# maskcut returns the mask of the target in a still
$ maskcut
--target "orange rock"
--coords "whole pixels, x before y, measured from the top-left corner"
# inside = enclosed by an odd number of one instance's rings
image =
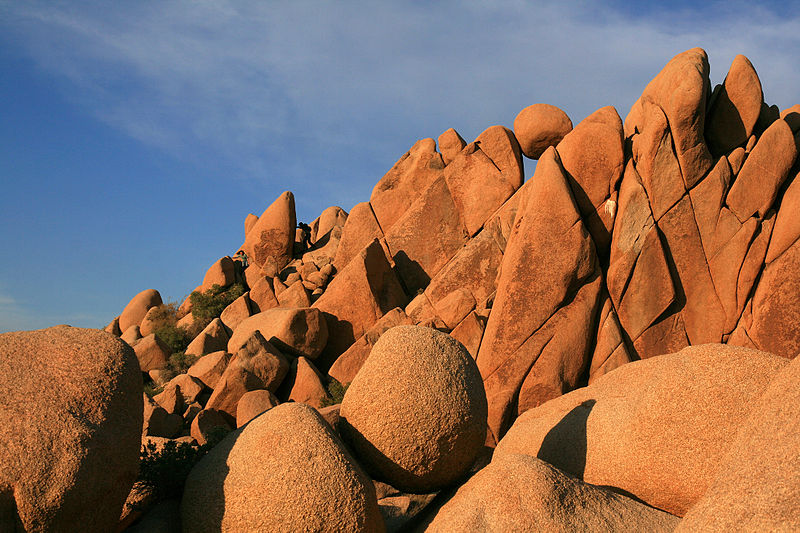
[[[443,162],[446,165],[453,161],[460,151],[466,146],[466,142],[458,133],[455,129],[449,128],[438,137],[437,141]]]
[[[275,392],[289,370],[289,365],[284,356],[257,331],[250,336],[245,344],[236,353],[227,366],[206,405],[206,409],[215,409],[225,413],[228,421],[232,424],[236,417],[238,402],[245,393],[252,390],[265,389]]]
[[[155,332],[155,329],[158,325],[158,321],[160,306],[156,306],[149,309],[141,321],[139,328],[140,335],[145,337]]]
[[[369,357],[347,390],[341,405],[341,431],[367,469],[376,477],[401,490],[417,493],[432,492],[450,484],[466,473],[481,450],[486,430],[486,401],[479,372],[467,350],[450,336],[432,329],[415,326],[398,326],[384,333],[375,345]]]
[[[444,324],[437,315],[427,295],[423,292],[410,301],[405,309],[405,313],[414,324],[418,324],[432,319],[440,321],[444,328]]]
[[[246,393],[241,397],[237,407],[236,421],[237,427],[241,427],[249,422],[256,417],[279,404],[278,400],[269,390],[254,390]]]
[[[460,214],[469,235],[473,236],[482,228],[485,221],[514,193],[521,183],[514,183],[509,181],[482,150],[477,143],[471,143],[457,155],[444,171],[444,177],[448,188],[452,194],[453,201]]]
[[[395,269],[405,285],[407,291],[412,294],[419,289],[426,287],[430,280],[466,242],[469,236],[463,221],[444,178],[437,180],[424,192],[395,224],[386,233],[385,239],[395,264]]]
[[[259,217],[251,213],[246,216],[244,223],[245,237],[246,237],[250,230],[254,227],[257,222]]]
[[[547,148],[558,144],[572,129],[573,125],[566,113],[557,107],[549,104],[534,104],[521,110],[514,120],[514,134],[519,143],[521,150],[528,158],[536,160],[545,152]]]
[[[152,289],[148,289],[137,294],[127,305],[120,316],[119,321],[119,326],[122,332],[124,332],[133,325],[139,325],[147,312],[150,308],[159,305],[163,303],[160,295],[157,290]]]
[[[522,156],[519,144],[513,132],[504,126],[494,125],[486,129],[476,138],[475,142],[501,172],[505,182],[512,186],[514,190],[518,189],[524,181],[524,176]]]
[[[464,288],[460,288],[453,291],[437,302],[434,307],[437,314],[443,321],[448,329],[452,330],[475,308],[476,304],[475,298],[470,291]]]
[[[503,254],[492,231],[485,229],[468,242],[433,278],[424,293],[434,308],[438,308],[440,301],[455,290],[462,289],[469,291],[477,304],[483,304],[496,289],[496,281]]]
[[[765,261],[771,263],[790,248],[800,237],[800,219],[797,215],[800,210],[800,168],[788,181],[788,185],[781,201]]]
[[[170,414],[156,402],[143,393],[143,415],[142,436],[153,436],[158,437],[171,438],[179,433],[183,425],[183,420],[181,416],[176,414]]]
[[[192,341],[185,350],[186,355],[191,355],[200,356],[226,349],[229,337],[224,325],[219,318],[215,318]]]
[[[194,418],[191,424],[190,433],[193,438],[201,445],[205,444],[211,435],[218,431],[222,431],[227,432],[231,430],[231,425],[221,413],[211,408],[207,408],[200,411]]]
[[[128,328],[120,337],[120,338],[132,347],[138,340],[142,338],[139,326],[133,325]]]
[[[228,344],[228,352],[233,353],[237,352],[251,336],[256,331],[260,332],[270,343],[283,352],[314,359],[321,353],[328,340],[328,324],[319,309],[307,307],[305,308],[275,308],[252,316],[241,323],[234,331]]]
[[[706,52],[698,47],[676,55],[647,86],[640,97],[641,104],[654,104],[664,111],[674,143],[675,153],[686,188],[691,188],[703,177],[713,163],[711,155],[705,143],[704,129],[707,98],[710,93],[709,70]],[[637,120],[630,127],[643,131]],[[626,120],[626,132],[629,129]]]
[[[624,168],[623,141],[623,129],[622,122],[615,108],[608,106],[598,110],[578,124],[556,147],[583,219],[601,256],[607,257],[614,223],[614,210],[606,208],[607,201],[616,201],[616,190],[622,177]]]
[[[230,360],[230,354],[223,350],[220,350],[201,357],[188,369],[187,374],[198,379],[211,389],[215,389],[219,380],[223,374]]]
[[[291,374],[288,378],[287,384],[291,384],[288,400],[306,404],[315,408],[320,408],[324,399],[328,398],[328,394],[323,383],[323,377],[310,361],[304,357],[300,357],[295,361],[293,361]]]
[[[787,122],[780,120],[774,122],[761,136],[742,167],[726,198],[727,205],[741,222],[755,214],[763,219],[775,200],[782,185],[788,176],[798,152],[792,131]]]
[[[204,292],[212,288],[213,285],[218,285],[221,287],[225,287],[235,282],[235,266],[233,261],[230,256],[225,256],[210,266],[205,275],[199,292]]]
[[[605,486],[631,495],[653,507],[681,517],[706,492],[723,457],[754,404],[778,371],[786,365],[786,360],[768,353],[722,345],[691,346],[677,353],[625,364],[586,387],[564,395],[522,415],[498,445],[493,460],[509,454],[524,454],[537,457],[588,483]]]
[[[423,139],[416,142],[412,148],[388,171],[374,187],[370,199],[370,203],[382,230],[386,233],[414,202],[418,196],[428,189],[431,184],[442,176],[442,171],[445,166],[441,156],[436,150],[436,142],[432,139]]]
[[[671,532],[681,519],[604,488],[587,484],[566,474],[537,458],[523,455],[504,455],[477,473],[454,494],[437,513],[425,531],[447,533],[458,531],[626,531]]]
[[[341,271],[361,250],[375,239],[384,237],[379,225],[369,202],[362,202],[353,207],[344,226],[342,236],[333,262],[336,272]]]
[[[114,531],[126,500],[137,475],[142,425],[142,380],[136,359],[130,347],[111,334],[95,330],[59,326],[42,330],[0,334],[0,413],[3,420],[0,431],[0,531]]]
[[[259,313],[278,306],[279,303],[273,291],[271,279],[264,277],[256,281],[249,291],[249,297],[253,314]]]
[[[312,242],[316,243],[329,234],[334,227],[343,227],[346,223],[348,217],[348,213],[338,206],[332,206],[325,209],[320,215],[316,233],[312,233]]]
[[[499,439],[509,426],[516,414],[574,388],[588,363],[594,331],[594,322],[602,280],[592,241],[581,222],[580,215],[554,149],[549,149],[541,159],[517,214],[515,226],[509,239],[499,275],[497,293],[476,362],[484,379],[489,408],[490,442]],[[572,295],[570,304],[563,306],[568,294]]]
[[[735,175],[739,172],[744,162],[746,155],[744,147],[739,146],[730,153],[728,154],[727,158],[730,165],[732,174]]]
[[[800,130],[800,103],[786,109],[780,113],[780,118],[788,123],[793,133],[797,134]]]
[[[451,336],[465,346],[473,358],[477,357],[480,345],[486,325],[486,317],[480,315],[473,310],[452,330]]]
[[[115,336],[121,336],[122,332],[119,326],[119,316],[116,316],[103,330]]]
[[[275,261],[279,270],[292,259],[296,221],[294,195],[288,191],[280,195],[264,212],[248,233],[241,248],[248,256],[250,263],[260,267],[264,266],[269,258]]]
[[[249,297],[249,291],[243,294],[224,309],[219,317],[223,324],[230,330],[235,330],[241,322],[252,315],[250,298]]]
[[[800,500],[800,465],[797,460],[800,443],[800,396],[797,385],[800,381],[800,357],[778,372],[762,396],[756,401],[720,463],[713,480],[702,498],[689,510],[676,531],[785,531],[800,530],[800,512],[796,503]]]
[[[203,391],[205,387],[202,381],[187,374],[180,374],[168,382],[165,386],[163,391],[152,398],[169,413],[178,414],[182,414],[190,404],[194,403]]]
[[[275,407],[236,431],[208,453],[192,470],[187,479],[181,506],[182,524],[191,524],[193,531],[336,531],[380,533],[384,528],[371,482],[317,412],[306,405],[291,403]]]
[[[324,313],[328,329],[328,342],[322,354],[316,361],[317,367],[326,372],[337,358],[387,312],[399,306],[404,306],[407,299],[379,243],[375,240],[361,251],[331,282],[324,293],[312,306]]]
[[[402,325],[411,325],[412,321],[405,314],[402,309],[398,307],[386,313],[342,354],[336,360],[329,370],[328,375],[344,385],[352,381],[368,357],[374,345],[383,333],[395,326]]]
[[[164,368],[171,354],[169,348],[156,334],[151,334],[138,341],[134,347],[134,350],[142,372],[147,372],[151,370]]]
[[[616,312],[607,293],[604,293],[601,297],[603,301],[597,327],[596,342],[590,365],[589,376],[589,384],[601,376],[633,360],[632,356],[625,340],[625,335]]]
[[[721,89],[712,102],[705,125],[705,137],[713,154],[724,154],[738,146],[744,144],[752,133],[761,111],[763,96],[761,84],[754,67],[744,55],[737,55],[732,63]]]
[[[284,290],[277,295],[277,300],[280,307],[287,308],[302,308],[309,307],[311,303],[308,291],[301,280],[297,280]]]

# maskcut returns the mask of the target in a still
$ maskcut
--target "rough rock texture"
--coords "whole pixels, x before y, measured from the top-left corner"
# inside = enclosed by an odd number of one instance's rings
[[[347,390],[341,408],[341,430],[364,466],[378,478],[401,490],[412,492],[430,492],[446,486],[463,475],[475,460],[485,438],[486,402],[480,376],[472,358],[463,346],[449,336],[432,329],[415,326],[398,326],[384,333],[375,345],[370,356]]]
[[[394,272],[388,262],[379,241],[375,240],[350,261],[328,286],[324,294],[311,306],[323,312],[327,323],[329,339],[322,354],[316,359],[317,367],[325,373],[337,358],[387,312],[395,308],[404,306],[407,299]]]
[[[197,378],[210,388],[215,389],[230,360],[230,355],[224,350],[213,352],[201,357],[188,369],[187,374]]]
[[[192,355],[199,356],[226,349],[229,340],[229,336],[222,322],[219,318],[215,318],[195,337],[187,347],[185,351],[186,355]]]
[[[207,443],[210,436],[219,431],[230,431],[231,425],[229,422],[230,418],[224,416],[221,412],[211,408],[200,410],[200,412],[192,419],[190,430],[190,435],[201,445]]]
[[[140,368],[142,372],[148,372],[152,370],[161,369],[165,367],[170,354],[169,348],[156,334],[153,333],[139,340],[134,347],[134,351],[139,363]]]
[[[386,233],[400,219],[405,212],[424,191],[441,176],[445,165],[440,154],[436,150],[436,142],[432,139],[423,139],[416,142],[408,152],[398,160],[392,168],[381,179],[374,187],[370,199],[370,203],[381,228]]]
[[[323,383],[323,377],[310,361],[304,357],[300,357],[295,361],[293,361],[290,376],[287,376],[286,385],[292,385],[287,399],[294,402],[303,403],[316,408],[320,408],[324,399],[328,398],[328,394]]]
[[[280,269],[292,259],[296,221],[294,195],[287,191],[282,194],[268,207],[249,231],[241,248],[248,256],[250,263],[262,268],[269,263],[273,263],[275,268]]]
[[[279,401],[272,393],[267,390],[256,390],[245,393],[240,399],[237,407],[236,420],[237,427],[241,427],[259,415],[278,405]]]
[[[532,531],[653,532],[671,532],[679,522],[679,518],[603,488],[590,485],[567,475],[543,461],[531,456],[509,454],[499,458],[473,476],[438,512],[426,531],[431,533]]]
[[[253,313],[259,313],[278,306],[279,303],[274,293],[272,283],[270,279],[265,277],[260,277],[252,285],[249,292],[249,296]]]
[[[180,511],[185,530],[199,533],[217,531],[262,531],[379,532],[384,530],[372,484],[322,418],[311,408],[301,404],[284,404],[270,410],[228,436],[193,468],[187,480]]]
[[[593,243],[582,222],[570,188],[554,149],[549,149],[540,160],[517,215],[513,231],[509,237],[498,280],[496,296],[477,359],[486,390],[489,407],[489,442],[496,442],[511,424],[515,415],[575,388],[589,361],[602,279]]]
[[[706,124],[705,137],[713,154],[723,154],[745,143],[752,133],[761,111],[763,99],[761,83],[753,66],[745,56],[737,55],[733,61],[723,84],[711,105]]]
[[[110,334],[100,331],[60,326],[43,330],[0,334],[0,431],[0,531],[113,531],[137,474],[142,422],[142,378],[134,353],[126,344]]]
[[[557,107],[549,104],[533,104],[520,111],[514,121],[514,133],[525,156],[532,159],[538,159],[549,147],[557,145],[572,129],[573,125],[566,113]]]
[[[219,318],[228,330],[236,330],[239,325],[243,321],[252,315],[252,307],[249,296],[249,292],[246,292],[235,300],[223,310]]]
[[[315,358],[322,352],[328,340],[328,325],[323,315],[317,308],[275,308],[254,315],[242,321],[234,331],[228,343],[228,353],[235,353],[247,340],[256,331],[260,332],[270,343],[280,350],[287,353],[311,358]]]
[[[350,261],[355,256],[375,239],[383,238],[383,232],[378,223],[372,208],[369,202],[361,202],[352,208],[342,231],[342,235],[333,262],[335,270],[339,273]]]
[[[779,371],[761,397],[756,401],[727,452],[721,460],[714,479],[703,496],[689,511],[680,525],[678,531],[800,531],[800,482],[800,387],[800,358],[796,359]]]
[[[382,334],[393,327],[400,325],[412,325],[413,323],[400,308],[395,308],[384,315],[341,355],[336,360],[329,370],[327,374],[343,384],[350,383],[363,365],[375,344]]]
[[[523,414],[497,446],[495,457],[507,454],[521,453],[537,457],[589,483],[621,489],[650,505],[681,517],[703,496],[743,422],[774,376],[788,362],[781,357],[745,348],[720,345],[704,345],[686,348],[677,353],[626,364],[603,376],[585,388],[574,391]]]
[[[134,325],[138,326],[141,322],[148,310],[152,307],[163,304],[159,291],[152,289],[148,289],[137,294],[126,306],[119,318],[119,329],[124,332]]]

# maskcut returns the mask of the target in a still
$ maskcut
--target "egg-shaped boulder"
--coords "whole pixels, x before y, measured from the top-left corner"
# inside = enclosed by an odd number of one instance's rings
[[[210,451],[192,470],[187,479],[181,505],[183,531],[193,533],[255,531],[384,532],[373,484],[352,458],[324,420],[313,408],[297,403],[286,403],[273,408],[232,433]]]
[[[372,475],[403,491],[421,493],[433,492],[459,479],[472,465],[485,442],[487,417],[487,403],[482,380],[477,367],[466,348],[450,336],[434,329],[417,326],[397,326],[385,332],[374,346],[368,358],[346,392],[341,407],[341,430],[361,462]]]
[[[551,146],[555,146],[573,129],[573,124],[565,112],[556,106],[541,103],[529,106],[520,111],[514,120],[513,131],[523,153],[529,158],[536,160]]]

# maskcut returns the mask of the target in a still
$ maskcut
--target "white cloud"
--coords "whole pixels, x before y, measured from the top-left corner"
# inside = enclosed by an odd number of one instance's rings
[[[789,9],[781,15],[747,2],[717,2],[675,11],[660,10],[639,14],[604,7],[601,3],[572,0],[555,4],[521,2],[422,3],[288,2],[146,2],[106,4],[82,3],[21,3],[10,6],[5,29],[45,71],[70,81],[66,91],[96,116],[138,140],[189,159],[204,160],[208,155],[225,157],[234,174],[303,183],[323,194],[341,194],[337,185],[325,181],[326,173],[349,162],[357,170],[363,159],[378,161],[383,171],[418,137],[435,136],[451,125],[472,139],[484,128],[495,123],[510,124],[518,110],[532,102],[548,102],[564,107],[576,122],[603,105],[615,105],[623,117],[644,86],[670,57],[694,45],[706,48],[711,57],[713,81],[720,82],[735,54],[744,52],[753,61],[763,81],[767,98],[783,107],[796,103],[800,78],[795,59],[800,56],[800,15]],[[380,175],[367,177],[370,186]]]

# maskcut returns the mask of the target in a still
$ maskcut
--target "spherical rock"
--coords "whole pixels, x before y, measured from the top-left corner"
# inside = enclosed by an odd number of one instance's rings
[[[513,130],[523,152],[529,159],[538,159],[548,147],[557,145],[572,129],[573,125],[566,113],[556,106],[545,104],[533,104],[520,111],[514,121]]]
[[[137,294],[127,305],[119,317],[119,326],[121,331],[124,332],[130,327],[134,325],[139,325],[149,309],[163,303],[159,292],[154,289],[148,289]]]
[[[132,349],[113,335],[100,331],[61,326],[37,331],[0,334],[0,454],[0,531],[115,531],[127,496],[137,475],[143,416],[141,372]]]
[[[230,434],[193,468],[186,482],[181,508],[183,530],[195,532],[274,531],[363,532],[384,530],[373,485],[317,412],[307,405],[290,403],[277,406]]]
[[[376,477],[401,490],[421,493],[435,491],[458,479],[469,469],[482,447],[486,437],[487,403],[480,373],[468,351],[457,341],[448,335],[432,329],[418,326],[397,326],[383,334],[373,348],[369,357],[347,390],[341,406],[342,431],[362,463]]]

